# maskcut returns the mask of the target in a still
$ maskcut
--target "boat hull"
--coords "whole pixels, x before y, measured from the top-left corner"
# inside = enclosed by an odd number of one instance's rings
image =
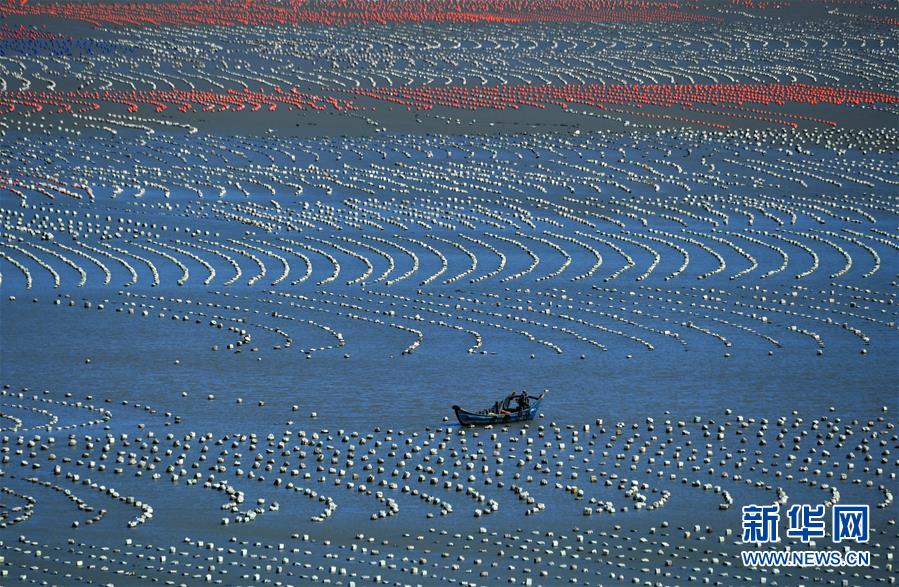
[[[458,406],[452,406],[460,425],[480,425],[501,424],[515,422],[533,420],[537,414],[540,402],[536,401],[526,410],[500,415],[492,415],[467,411]]]

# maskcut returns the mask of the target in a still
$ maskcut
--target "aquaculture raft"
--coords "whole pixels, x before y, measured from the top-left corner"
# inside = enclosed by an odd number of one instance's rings
[[[504,414],[500,414],[500,409],[508,409],[508,398],[502,402],[497,402],[490,408],[476,412],[468,411],[455,404],[452,407],[461,425],[487,425],[532,420],[536,415],[546,392],[545,391],[538,396],[528,396],[529,402],[529,407],[523,410],[514,411]]]

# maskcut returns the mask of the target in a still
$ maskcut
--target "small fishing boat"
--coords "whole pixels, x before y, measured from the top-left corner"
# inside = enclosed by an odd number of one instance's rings
[[[456,404],[452,406],[457,418],[462,425],[481,425],[496,424],[532,420],[536,415],[546,391],[537,396],[531,396],[523,392],[519,394],[513,393],[489,408],[476,412],[467,411]],[[522,397],[526,398],[523,408],[520,401]],[[512,406],[514,401],[518,405]]]

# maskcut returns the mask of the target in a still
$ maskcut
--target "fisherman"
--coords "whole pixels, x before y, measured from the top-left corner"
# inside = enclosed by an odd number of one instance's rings
[[[524,411],[530,408],[529,397],[526,391],[522,391],[520,395],[517,396],[517,411]]]

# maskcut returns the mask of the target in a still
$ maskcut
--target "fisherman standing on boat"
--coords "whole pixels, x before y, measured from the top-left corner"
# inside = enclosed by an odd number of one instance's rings
[[[523,411],[528,410],[530,406],[529,397],[526,391],[522,391],[522,392],[517,398],[518,404],[517,411]]]

